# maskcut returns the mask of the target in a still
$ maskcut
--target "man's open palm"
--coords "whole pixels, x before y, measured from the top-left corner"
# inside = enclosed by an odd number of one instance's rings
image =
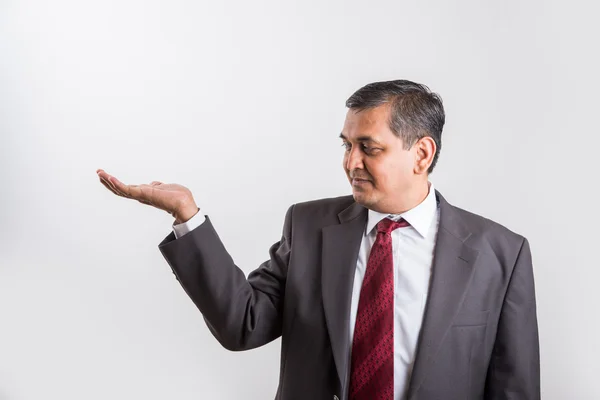
[[[102,184],[113,193],[119,196],[136,200],[144,204],[150,205],[165,211],[172,215],[178,222],[182,222],[186,221],[194,215],[198,210],[190,190],[183,186],[178,184],[167,184],[156,181],[151,182],[150,184],[134,185],[127,185],[121,182],[115,177],[107,173],[101,169],[97,169],[97,173]]]

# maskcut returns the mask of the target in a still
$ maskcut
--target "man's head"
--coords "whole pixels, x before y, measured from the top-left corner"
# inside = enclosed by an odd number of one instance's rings
[[[445,116],[441,98],[423,85],[404,80],[371,83],[358,90],[347,101],[345,105],[349,108],[341,136],[345,149],[343,165],[352,187],[355,200],[366,207],[380,212],[397,213],[405,211],[419,204],[427,194],[428,175],[432,172],[437,162],[441,148],[441,134],[445,120]]]

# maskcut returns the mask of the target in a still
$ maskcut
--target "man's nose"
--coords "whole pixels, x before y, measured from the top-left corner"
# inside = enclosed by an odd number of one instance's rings
[[[346,159],[346,168],[349,172],[355,169],[364,169],[362,157],[362,154],[359,148],[354,145],[349,152]]]

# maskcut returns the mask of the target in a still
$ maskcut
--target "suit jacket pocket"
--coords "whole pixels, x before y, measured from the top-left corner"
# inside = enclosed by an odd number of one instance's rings
[[[454,327],[472,327],[483,326],[487,325],[487,322],[489,311],[462,311],[457,314],[454,318],[452,325]]]

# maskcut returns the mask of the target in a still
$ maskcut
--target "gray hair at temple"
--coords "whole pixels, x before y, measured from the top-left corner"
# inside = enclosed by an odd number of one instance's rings
[[[445,120],[445,115],[441,97],[437,94],[430,91],[427,86],[406,80],[396,80],[370,83],[359,89],[349,97],[346,103],[346,107],[358,111],[376,107],[386,103],[391,103],[391,114],[389,124],[390,128],[394,134],[402,139],[404,144],[404,149],[410,149],[421,137],[430,136],[436,143],[436,151],[428,171],[431,174],[437,162],[441,149],[441,136]]]

